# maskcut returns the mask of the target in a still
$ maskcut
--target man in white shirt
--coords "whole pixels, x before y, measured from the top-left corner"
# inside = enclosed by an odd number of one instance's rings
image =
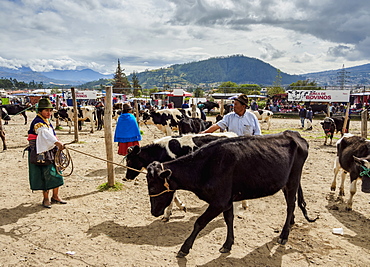
[[[228,131],[236,133],[238,136],[249,135],[261,135],[261,131],[259,123],[257,118],[254,114],[247,110],[248,100],[246,95],[242,94],[237,98],[235,99],[234,106],[234,112],[229,113],[220,121],[214,124],[201,133],[211,133],[219,129],[223,130],[228,129]]]

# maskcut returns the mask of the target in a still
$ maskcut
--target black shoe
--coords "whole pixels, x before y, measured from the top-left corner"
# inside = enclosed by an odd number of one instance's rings
[[[48,205],[47,206],[43,200],[42,205],[43,207],[47,208],[51,208],[51,205],[50,204]]]
[[[67,204],[67,202],[63,200],[59,201],[55,199],[51,198],[51,202],[53,203],[62,204]]]

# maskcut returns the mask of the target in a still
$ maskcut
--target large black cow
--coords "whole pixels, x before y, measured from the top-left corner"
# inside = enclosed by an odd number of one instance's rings
[[[156,140],[151,144],[141,147],[137,146],[129,148],[126,158],[126,163],[128,167],[138,170],[145,168],[154,161],[164,162],[169,161],[192,152],[202,146],[220,138],[233,137],[238,136],[234,133],[229,132],[222,134],[220,133],[204,134],[178,136],[167,136],[160,139]],[[126,179],[134,180],[139,173],[136,171],[128,169],[126,173]],[[172,210],[172,201],[171,204],[166,211],[162,220],[164,221],[168,221]],[[178,205],[180,209],[184,209],[183,203],[176,197],[174,199],[176,204]],[[243,207],[246,208],[246,203],[243,203]]]
[[[325,140],[324,145],[328,144],[327,143],[327,140],[329,137],[330,141],[330,145],[332,144],[332,140],[335,131],[336,133],[340,132],[342,137],[344,133],[343,128],[345,117],[341,116],[342,117],[326,117],[323,122],[321,122],[325,135]],[[350,119],[348,119],[346,128],[348,131],[349,127]]]
[[[27,119],[26,110],[30,109],[31,107],[31,105],[12,104],[7,104],[9,105],[0,105],[0,109],[2,109],[2,119],[4,119],[6,125],[11,118],[9,115],[17,115],[19,114],[23,116],[25,120],[25,126],[27,123]]]
[[[309,222],[314,222],[308,216],[301,186],[301,175],[303,166],[308,155],[308,142],[302,138],[298,132],[286,131],[278,134],[259,136],[245,136],[218,140],[200,148],[193,153],[165,163],[153,162],[148,167],[147,179],[151,205],[151,213],[155,216],[160,216],[171,202],[174,192],[179,189],[191,191],[209,204],[208,208],[196,221],[192,232],[182,246],[177,256],[182,257],[186,256],[191,248],[198,233],[213,219],[221,213],[223,213],[227,228],[227,238],[219,252],[225,253],[229,252],[234,242],[233,223],[233,202],[248,199],[253,199],[273,195],[282,188],[287,204],[287,213],[286,220],[278,241],[281,245],[287,242],[291,226],[294,224],[294,212],[296,198],[304,216]]]
[[[353,198],[356,192],[356,184],[358,179],[362,179],[362,191],[366,193],[370,193],[370,174],[369,170],[370,166],[369,162],[370,160],[370,141],[358,136],[354,136],[350,134],[345,134],[337,143],[337,156],[335,160],[334,169],[334,177],[333,181],[331,185],[331,190],[335,192],[336,186],[336,177],[341,167],[344,171],[342,177],[341,184],[339,190],[339,196],[344,196],[344,182],[347,171],[350,175],[350,179],[351,183],[350,188],[350,195],[346,206],[346,210],[352,210]]]
[[[327,113],[327,105],[323,104],[313,104],[309,106],[313,109],[312,110],[313,114],[326,113]]]
[[[215,108],[219,108],[219,104],[215,102],[209,101],[207,101],[203,103],[204,105],[204,109],[206,109],[208,114],[209,114],[211,110]]]
[[[185,134],[194,133],[195,134],[205,130],[212,125],[212,122],[210,121],[205,121],[199,118],[191,118],[185,117],[178,122],[179,134],[181,135]]]

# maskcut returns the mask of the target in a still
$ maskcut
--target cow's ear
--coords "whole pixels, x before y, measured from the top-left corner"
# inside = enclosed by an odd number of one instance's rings
[[[321,125],[324,125],[324,122],[320,122]]]
[[[169,179],[172,173],[173,172],[169,169],[165,169],[167,170],[162,171],[159,176],[160,178],[165,179],[165,178]]]
[[[127,149],[128,154],[135,155],[139,154],[141,150],[141,148],[137,145],[133,146],[132,146]]]
[[[356,163],[360,165],[364,166],[369,165],[365,163],[369,163],[368,161],[363,158],[359,158],[355,156],[353,156],[355,163]]]

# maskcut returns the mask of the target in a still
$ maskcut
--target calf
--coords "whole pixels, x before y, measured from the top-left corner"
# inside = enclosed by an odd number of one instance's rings
[[[162,162],[169,161],[192,152],[204,145],[221,138],[232,137],[236,137],[237,135],[233,133],[225,133],[223,134],[217,133],[211,134],[185,135],[181,137],[173,137],[167,136],[157,140],[153,143],[142,147],[136,146],[129,148],[126,158],[126,163],[128,167],[138,170],[140,170],[147,167],[151,162],[156,161]],[[126,179],[133,180],[138,176],[139,172],[129,169],[126,171]],[[166,211],[162,221],[168,221],[172,211],[172,201],[171,204]],[[184,210],[184,206],[176,196],[174,199],[179,208]],[[246,203],[242,203],[243,207],[246,208]]]
[[[208,121],[205,121],[199,118],[186,118],[188,117],[181,119],[178,123],[179,133],[180,135],[192,133],[196,133],[194,134],[200,133],[200,132],[205,130],[212,125],[212,122]]]
[[[287,216],[278,242],[283,245],[287,242],[291,226],[294,224],[294,212],[296,198],[305,218],[310,222],[316,221],[308,217],[301,186],[301,175],[303,166],[308,155],[308,143],[297,132],[287,131],[278,134],[259,136],[245,136],[218,140],[202,147],[193,153],[165,163],[153,162],[148,167],[147,179],[151,206],[151,213],[155,216],[160,216],[171,202],[175,191],[180,189],[190,191],[209,204],[208,208],[196,221],[192,232],[181,247],[177,257],[183,257],[188,254],[198,233],[215,217],[222,213],[227,226],[227,238],[219,252],[226,253],[230,251],[234,242],[233,209],[233,201],[259,198],[275,194],[279,190],[283,191],[287,206]]]
[[[350,196],[347,202],[346,209],[347,211],[352,210],[353,198],[357,190],[356,188],[357,180],[362,178],[362,191],[366,193],[370,193],[369,161],[370,159],[370,141],[358,136],[354,136],[350,134],[345,134],[337,143],[337,156],[335,160],[334,167],[334,177],[333,181],[331,185],[331,191],[335,191],[336,187],[336,177],[340,169],[344,170],[342,174],[341,184],[339,190],[339,196],[344,196],[344,181],[346,175],[349,171],[351,184],[350,187]]]
[[[332,144],[332,140],[335,131],[336,133],[340,132],[342,137],[344,133],[343,128],[345,117],[341,116],[343,117],[326,117],[323,122],[321,122],[325,135],[325,140],[324,145],[328,144],[327,143],[327,139],[330,138],[330,145]],[[348,119],[346,128],[347,130],[349,129],[349,125],[350,119]]]

